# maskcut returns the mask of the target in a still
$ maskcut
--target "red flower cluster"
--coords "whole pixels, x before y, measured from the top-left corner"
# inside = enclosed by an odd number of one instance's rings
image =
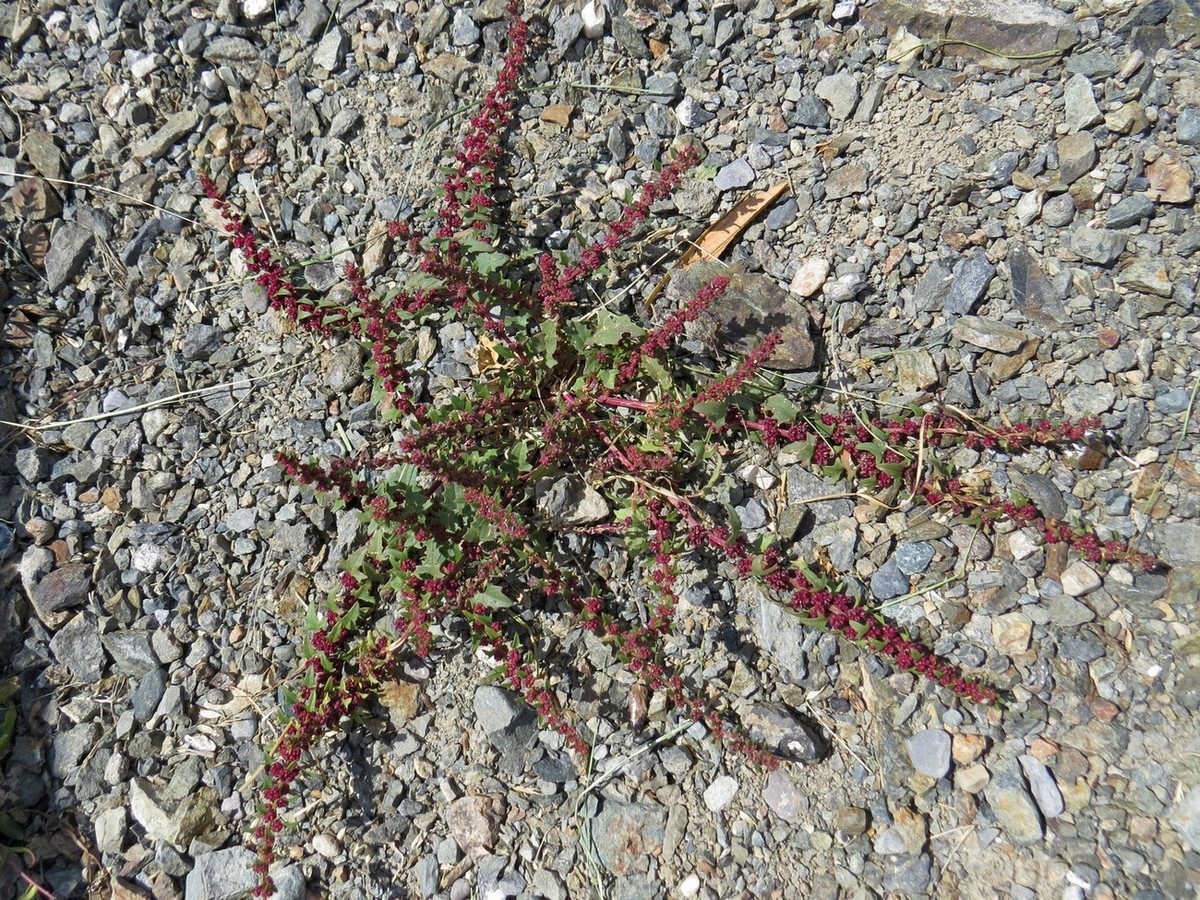
[[[319,305],[305,298],[302,293],[286,275],[283,267],[274,257],[270,250],[260,244],[257,234],[246,220],[234,216],[216,183],[203,174],[199,179],[203,191],[224,219],[226,231],[231,234],[233,247],[241,252],[248,270],[256,276],[256,282],[266,290],[269,306],[285,313],[289,319],[306,328],[323,335],[331,335],[336,324],[344,321],[346,310],[326,305]]]
[[[685,173],[699,161],[695,148],[688,146],[683,149],[670,164],[662,169],[655,178],[645,184],[636,200],[626,206],[621,217],[609,225],[604,234],[583,251],[577,264],[569,266],[560,273],[550,253],[543,254],[538,262],[542,283],[538,293],[546,319],[560,320],[564,306],[573,300],[576,285],[599,268],[608,254],[619,246],[649,215],[653,204],[670,196],[680,184]]]

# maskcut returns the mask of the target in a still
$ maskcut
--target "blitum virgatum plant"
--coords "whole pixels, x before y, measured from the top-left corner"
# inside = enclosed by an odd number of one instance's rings
[[[1094,423],[1033,423],[993,429],[943,410],[919,411],[893,420],[868,418],[850,410],[817,412],[775,390],[765,366],[780,339],[772,335],[730,369],[700,379],[678,364],[677,338],[728,288],[728,278],[715,277],[659,323],[649,325],[586,298],[583,289],[698,163],[698,151],[687,145],[654,175],[597,238],[565,256],[518,248],[495,200],[520,76],[530,48],[530,29],[512,5],[507,55],[448,168],[425,232],[402,220],[386,223],[397,269],[410,272],[403,287],[378,297],[355,264],[345,266],[345,302],[315,295],[296,284],[250,223],[235,214],[218,182],[202,177],[203,190],[224,217],[231,240],[275,308],[306,330],[367,345],[384,445],[343,459],[303,460],[283,450],[276,457],[288,476],[362,515],[366,539],[342,564],[341,586],[310,625],[301,679],[281,714],[281,733],[268,752],[256,826],[260,896],[272,891],[269,868],[308,750],[363,705],[402,661],[430,656],[437,626],[452,618],[466,621],[474,644],[493,659],[496,673],[582,756],[590,752],[537,649],[542,614],[564,615],[608,645],[647,688],[763,767],[778,761],[682,678],[663,648],[674,626],[682,557],[696,553],[719,560],[732,576],[755,581],[804,624],[829,631],[973,704],[997,704],[998,690],[960,671],[794,554],[771,533],[740,534],[736,514],[708,501],[704,491],[721,459],[749,440],[788,451],[818,472],[864,492],[902,488],[912,502],[937,506],[986,528],[1002,518],[1037,527],[1046,542],[1067,542],[1092,560],[1145,562],[1121,543],[1103,541],[1045,516],[1026,500],[973,493],[942,460],[947,447],[1013,450],[1078,440]],[[409,357],[410,335],[425,321],[460,321],[480,340],[479,378],[431,396],[421,365]],[[625,548],[650,600],[644,611],[628,600],[628,585],[605,579],[563,540],[568,532]],[[611,514],[589,523],[547,516],[546,494],[598,495]]]

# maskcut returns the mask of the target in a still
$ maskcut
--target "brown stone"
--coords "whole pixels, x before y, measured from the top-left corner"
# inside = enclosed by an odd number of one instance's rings
[[[65,611],[81,605],[86,601],[91,588],[90,572],[86,565],[76,563],[59,567],[44,576],[34,589],[31,601],[40,620],[53,629],[66,621],[69,616]]]
[[[13,210],[18,218],[39,222],[57,217],[62,211],[61,202],[49,183],[39,178],[27,178],[18,182],[9,195]]]
[[[1068,549],[1065,543],[1047,544],[1045,550],[1045,561],[1044,574],[1052,580],[1059,581],[1067,565],[1068,559]]]
[[[1111,722],[1119,715],[1121,711],[1119,707],[1111,701],[1102,699],[1097,701],[1092,704],[1091,709],[1096,718],[1103,722]]]
[[[473,795],[460,798],[449,805],[446,811],[446,820],[451,835],[464,852],[473,855],[485,855],[495,843],[500,825],[504,818],[504,803],[488,795]]]
[[[545,122],[563,127],[566,127],[569,123],[574,110],[573,105],[559,103],[557,104],[550,104],[543,109],[540,115],[540,119]]]
[[[957,765],[962,766],[969,765],[979,758],[987,748],[988,739],[985,735],[960,733],[952,736],[952,757]]]
[[[999,384],[1015,376],[1029,360],[1035,357],[1041,341],[1035,338],[1025,341],[1012,355],[997,354],[993,355],[989,365],[989,369],[993,382]]]
[[[980,316],[967,315],[960,318],[952,328],[952,335],[960,340],[978,347],[1004,354],[1016,353],[1028,340],[1028,335],[1017,329]]]
[[[388,712],[393,725],[400,728],[415,717],[420,707],[420,686],[416,683],[404,681],[388,681],[383,684],[378,693],[378,697],[381,704]]]
[[[1060,749],[1057,743],[1040,736],[1031,743],[1029,753],[1043,763],[1048,763],[1058,755]]]
[[[1159,158],[1146,166],[1146,175],[1150,184],[1149,196],[1162,202],[1182,204],[1190,202],[1193,198],[1192,175],[1188,166],[1180,162],[1173,154],[1164,152]]]
[[[849,164],[836,169],[827,176],[825,184],[826,196],[827,200],[836,200],[865,192],[868,184],[868,172],[863,166],[856,164]]]
[[[235,119],[242,125],[259,129],[266,129],[268,122],[266,114],[261,104],[250,91],[241,91],[233,98],[232,109]]]

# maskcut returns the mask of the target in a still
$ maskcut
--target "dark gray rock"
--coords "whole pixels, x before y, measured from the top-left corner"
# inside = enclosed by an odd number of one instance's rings
[[[152,247],[154,242],[162,232],[163,228],[162,220],[157,217],[152,217],[142,224],[133,237],[120,252],[119,257],[122,263],[127,267],[133,268],[142,256]]]
[[[142,676],[131,697],[131,704],[136,722],[145,723],[152,718],[165,692],[168,680],[166,670],[161,667],[155,667]]]
[[[28,483],[35,484],[44,480],[49,476],[54,459],[53,455],[45,448],[34,446],[20,448],[16,454],[16,466],[18,474]]]
[[[349,48],[349,38],[336,23],[326,30],[312,56],[312,64],[316,67],[331,73],[338,71],[342,66],[343,60]]]
[[[1183,566],[1196,567],[1200,566],[1200,522],[1171,523],[1157,526],[1155,534],[1164,551],[1165,559],[1174,566]]]
[[[785,229],[795,221],[798,215],[799,208],[795,199],[790,197],[786,200],[771,209],[766,218],[765,222],[768,228],[777,231]]]
[[[936,260],[930,266],[914,288],[913,302],[918,311],[931,312],[944,308],[951,293],[955,278],[953,269],[940,260]]]
[[[1185,843],[1189,847],[1196,852],[1200,852],[1200,785],[1193,785],[1173,804],[1169,816],[1169,820]]]
[[[1178,143],[1193,146],[1200,145],[1200,107],[1194,106],[1187,106],[1180,110],[1176,120],[1176,139]]]
[[[514,693],[488,684],[479,688],[474,696],[474,709],[477,721],[491,744],[504,755],[518,754],[531,746],[537,735],[537,717],[533,710],[523,704]]]
[[[1065,118],[1069,131],[1080,132],[1103,121],[1103,115],[1097,104],[1090,80],[1084,74],[1076,74],[1069,79],[1064,90]]]
[[[824,755],[824,743],[815,730],[802,720],[797,713],[780,703],[757,703],[741,709],[739,716],[742,724],[753,740],[781,758],[802,762],[815,762]]]
[[[789,507],[795,507],[812,512],[817,524],[828,524],[851,514],[854,506],[848,499],[829,499],[812,502],[813,498],[827,496],[830,492],[828,483],[802,466],[796,465],[787,470],[787,496]]]
[[[433,897],[437,892],[439,885],[439,863],[435,854],[426,854],[417,861],[414,873],[417,883],[420,896],[424,898]]]
[[[1090,133],[1082,132],[1065,136],[1057,141],[1060,177],[1067,184],[1072,184],[1088,173],[1095,166],[1097,159],[1097,149],[1095,141]]]
[[[817,84],[815,90],[816,94],[829,105],[832,118],[841,121],[849,118],[859,100],[859,88],[854,76],[847,72],[838,72],[822,78]]]
[[[751,600],[753,638],[762,652],[766,653],[778,667],[783,677],[792,684],[802,684],[807,676],[807,662],[802,645],[809,632],[796,617],[770,598],[766,591],[756,586],[746,588],[746,593],[754,595]]]
[[[63,611],[82,605],[88,598],[91,588],[91,579],[88,567],[84,564],[74,563],[57,568],[45,575],[37,584],[31,597],[32,604],[39,618],[47,625],[53,628],[65,621],[67,616]]]
[[[184,359],[191,361],[202,359],[206,359],[219,349],[221,345],[221,331],[217,327],[202,323],[191,326],[185,334],[181,342],[180,351]]]
[[[998,761],[992,773],[993,778],[984,790],[984,795],[994,815],[1011,841],[1020,846],[1035,844],[1042,840],[1043,828],[1041,816],[1013,759]]]
[[[75,678],[84,683],[93,684],[99,681],[103,675],[106,659],[95,617],[88,613],[79,613],[57,632],[51,642],[50,647],[59,663],[65,666]]]
[[[714,180],[716,187],[723,191],[735,190],[749,186],[755,181],[755,171],[745,158],[739,158],[719,169]]]
[[[943,38],[965,43],[953,46],[954,52],[977,57],[989,55],[973,48],[984,48],[1011,56],[1018,64],[1022,56],[1043,59],[1042,54],[1064,53],[1076,44],[1078,28],[1069,15],[1044,4],[1028,3],[1016,6],[1003,0],[977,0],[968,5],[943,3],[938,0],[896,0],[866,7],[861,10],[862,21],[867,24],[878,22],[892,29],[903,26],[922,39],[932,40]]]
[[[158,666],[159,661],[152,648],[150,633],[142,630],[127,630],[103,635],[101,639],[105,648],[112,657],[116,668],[124,674],[139,678]]]
[[[1009,247],[1008,262],[1013,303],[1027,316],[1045,326],[1056,327],[1065,313],[1062,299],[1037,259],[1025,246],[1019,244]]]
[[[207,41],[203,47],[203,58],[209,62],[228,65],[243,65],[258,60],[262,55],[262,49],[245,38],[231,35],[216,35]]]
[[[897,566],[901,573],[908,576],[919,575],[927,569],[934,556],[934,549],[932,545],[926,542],[902,543],[896,549],[894,556]]]
[[[884,876],[883,888],[888,894],[909,895],[924,895],[932,882],[932,859],[926,851],[915,855],[898,855],[886,857],[883,862]]]
[[[1105,266],[1111,265],[1118,259],[1124,250],[1128,239],[1126,234],[1114,231],[1083,226],[1076,229],[1071,237],[1070,245],[1072,250],[1086,261]]]
[[[809,797],[799,788],[785,770],[781,768],[773,771],[769,774],[763,793],[764,801],[772,812],[786,822],[797,822],[809,808]]]
[[[636,25],[624,16],[614,16],[611,21],[612,36],[626,56],[636,59],[647,59],[651,57],[649,46]]]
[[[49,248],[44,260],[48,290],[52,293],[59,291],[66,283],[77,275],[90,254],[95,238],[91,230],[76,224],[67,223],[60,226],[54,231]]]
[[[796,108],[793,114],[793,121],[802,127],[824,129],[830,124],[830,116],[825,104],[816,96],[812,94],[805,94],[796,103]]]
[[[803,304],[791,293],[766,276],[747,273],[738,265],[728,266],[713,262],[700,261],[673,275],[666,294],[672,302],[683,303],[717,276],[728,277],[729,285],[725,292],[710,304],[688,328],[687,336],[703,343],[721,358],[732,352],[741,356],[750,353],[769,335],[778,334],[782,341],[765,362],[766,367],[786,372],[807,370],[813,366],[816,352],[811,332],[811,319]]]
[[[86,722],[58,732],[54,737],[49,758],[50,773],[60,780],[65,779],[77,770],[85,756],[93,750],[100,735],[100,728],[95,722]]]
[[[322,0],[306,0],[296,23],[296,30],[304,40],[310,42],[314,41],[322,34],[329,19],[329,11]]]
[[[289,110],[291,123],[291,131],[301,137],[319,134],[320,128],[320,121],[312,104],[308,99],[303,85],[298,74],[294,73],[284,82],[284,97]]]
[[[197,856],[194,866],[187,876],[184,889],[184,900],[234,900],[243,896],[257,885],[257,877],[253,871],[253,866],[256,861],[255,853],[247,847],[233,847]],[[302,900],[305,892],[305,880],[296,866],[289,866],[281,870],[271,872],[277,890],[273,896],[279,900]]]
[[[891,557],[872,576],[870,582],[871,593],[877,600],[882,601],[890,600],[908,593],[910,589],[909,579],[898,567],[895,557]]]
[[[469,47],[478,43],[480,38],[480,30],[468,10],[460,8],[455,11],[451,29],[451,42],[454,47]]]
[[[1036,757],[1029,755],[1022,755],[1018,759],[1029,785],[1034,799],[1043,816],[1047,819],[1057,818],[1065,811],[1065,804],[1059,788],[1049,769]]]
[[[535,775],[541,780],[553,784],[562,784],[575,779],[578,777],[575,767],[570,758],[564,753],[549,753],[533,765]]]
[[[1076,211],[1075,201],[1071,194],[1065,193],[1048,198],[1042,206],[1041,214],[1043,223],[1053,228],[1060,228],[1069,225],[1074,218]]]
[[[947,313],[958,316],[969,314],[985,293],[995,274],[995,268],[983,252],[978,252],[959,261],[954,268],[953,279],[944,307]]]
[[[1152,218],[1155,212],[1155,203],[1143,195],[1138,194],[1126,197],[1115,204],[1108,210],[1105,216],[1105,225],[1109,228],[1123,228],[1135,225],[1143,219]]]
[[[1061,491],[1050,478],[1039,473],[1026,473],[1013,468],[1009,473],[1014,486],[1027,498],[1032,501],[1037,509],[1049,518],[1062,519],[1067,515],[1067,506]]]
[[[610,513],[610,509],[602,496],[579,476],[573,475],[556,478],[550,477],[540,479],[534,489],[539,512],[555,527],[565,529],[587,526],[604,521]]]
[[[311,525],[306,522],[298,522],[293,524],[281,525],[276,528],[270,539],[269,543],[272,550],[286,554],[290,558],[307,558],[315,553],[318,545],[317,537]]]
[[[560,17],[555,23],[553,29],[553,40],[555,49],[561,53],[570,48],[583,32],[583,20],[579,13],[573,11]]]

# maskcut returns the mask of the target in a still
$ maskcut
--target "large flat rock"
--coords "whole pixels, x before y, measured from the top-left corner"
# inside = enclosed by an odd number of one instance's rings
[[[1016,58],[1051,52],[1066,53],[1078,40],[1078,30],[1071,17],[1038,0],[891,0],[866,8],[863,12],[864,21],[881,23],[890,28],[903,27],[924,40],[955,42],[944,45],[947,52],[973,56],[997,56],[1016,64],[1038,61]],[[971,45],[986,48],[993,53],[982,52]]]

